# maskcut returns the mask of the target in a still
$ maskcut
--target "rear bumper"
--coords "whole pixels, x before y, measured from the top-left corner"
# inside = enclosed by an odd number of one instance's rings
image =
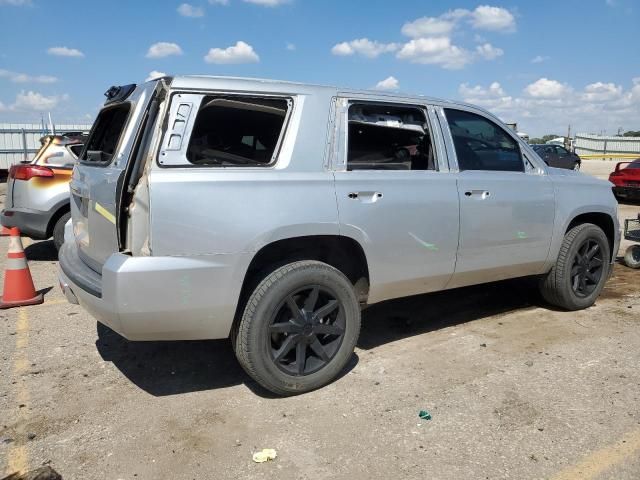
[[[640,199],[640,187],[620,186],[614,186],[613,189],[613,193],[618,197]]]
[[[25,208],[9,208],[3,210],[0,216],[0,223],[6,227],[17,227],[24,235],[37,240],[45,239],[49,237],[47,233],[47,228],[54,212],[44,211]]]
[[[70,303],[78,303],[97,319],[129,340],[190,340],[227,338],[231,328],[246,266],[244,257],[233,255],[210,255],[199,257],[133,257],[119,253],[112,254],[104,264],[101,274],[93,272],[78,256],[75,242],[65,242],[59,253],[60,260],[58,274],[61,287]]]

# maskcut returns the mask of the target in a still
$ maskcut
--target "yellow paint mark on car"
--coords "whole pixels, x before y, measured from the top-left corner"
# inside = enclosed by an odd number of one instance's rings
[[[94,208],[97,213],[98,213],[105,218],[110,222],[115,225],[116,221],[115,216],[102,206],[99,203],[95,202]]]

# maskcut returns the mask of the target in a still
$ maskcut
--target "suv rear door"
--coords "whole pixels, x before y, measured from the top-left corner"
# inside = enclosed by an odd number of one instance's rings
[[[115,93],[116,101],[107,102],[95,121],[84,150],[74,170],[70,184],[71,196],[71,208],[74,235],[80,257],[90,268],[100,273],[103,265],[109,256],[120,249],[118,229],[120,225],[119,204],[127,169],[141,139],[150,104],[161,82],[149,82],[138,87],[129,95]],[[132,90],[133,86],[119,88]]]
[[[432,107],[372,100],[355,97],[337,99],[334,138],[333,164],[341,234],[357,239],[363,247],[368,260],[371,283],[369,301],[373,303],[385,299],[440,290],[444,288],[454,272],[459,228],[459,203],[456,186],[456,174],[449,171],[438,121]]]

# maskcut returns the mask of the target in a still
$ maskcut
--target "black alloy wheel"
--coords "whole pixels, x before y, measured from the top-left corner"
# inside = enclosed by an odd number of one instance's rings
[[[594,291],[599,284],[602,277],[604,262],[602,256],[602,250],[601,246],[597,240],[588,237],[580,246],[574,256],[571,271],[571,282],[572,288],[575,294],[580,297],[587,297]]]
[[[336,295],[328,288],[317,285],[312,285],[293,292],[287,296],[276,310],[270,322],[268,343],[272,360],[278,368],[287,374],[297,376],[305,376],[316,372],[324,367],[334,358],[342,343],[345,332],[345,320],[344,309]]]

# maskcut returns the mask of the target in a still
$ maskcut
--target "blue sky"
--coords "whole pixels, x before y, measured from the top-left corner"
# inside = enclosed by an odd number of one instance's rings
[[[640,45],[637,32],[640,21],[640,3],[636,0],[596,0],[477,2],[461,0],[453,2],[407,0],[391,2],[387,0],[202,0],[149,2],[116,0],[107,1],[0,0],[0,122],[38,121],[43,112],[51,112],[56,121],[91,121],[103,100],[102,93],[111,85],[144,81],[151,73],[255,76],[361,88],[376,88],[462,100],[482,105],[508,121],[517,121],[521,130],[534,135],[565,132],[569,122],[574,131],[615,133],[619,129],[640,131]]]

